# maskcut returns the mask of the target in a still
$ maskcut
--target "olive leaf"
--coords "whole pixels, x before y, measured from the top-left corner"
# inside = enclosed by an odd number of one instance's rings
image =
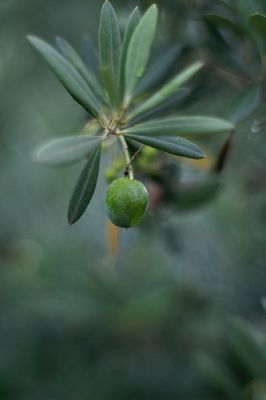
[[[150,98],[144,102],[138,107],[136,108],[130,116],[131,119],[149,110],[164,101],[175,92],[179,87],[185,83],[190,79],[205,65],[201,62],[197,62],[192,65],[180,73],[175,76],[171,81],[167,83],[160,89]]]
[[[143,113],[139,114],[131,120],[130,121],[129,126],[134,125],[140,121],[144,120],[151,117],[152,116],[157,115],[167,110],[169,110],[169,111],[174,108],[172,107],[177,107],[180,103],[188,97],[191,92],[190,88],[185,87],[183,87],[179,89],[174,94],[167,98],[155,107],[154,107],[147,111]]]
[[[99,172],[101,149],[101,145],[98,145],[95,150],[91,153],[85,166],[82,171],[72,195],[69,206],[68,214],[68,218],[69,224],[73,224],[78,221],[85,211],[88,205],[91,200],[95,190],[98,178]]]
[[[249,34],[250,30],[249,20],[248,22],[248,20],[250,15],[255,13],[257,7],[255,3],[255,0],[237,0],[235,3],[235,5],[240,21],[245,29],[246,29]]]
[[[121,45],[121,37],[118,23],[116,14],[114,9],[109,1],[105,1],[105,2],[102,8],[101,15],[99,31],[99,45],[100,61],[101,71],[106,91],[107,90],[110,100],[115,103],[117,102],[120,67]]]
[[[206,18],[205,20],[205,25],[208,31],[208,38],[207,43],[210,50],[215,59],[224,66],[230,70],[232,70],[236,73],[250,77],[252,73],[247,65],[235,54],[230,45],[221,34],[215,25],[210,23]]]
[[[33,46],[43,57],[66,89],[77,102],[81,105],[97,119],[101,114],[101,107],[98,101],[93,93],[85,81],[71,64],[58,52],[51,46],[47,43],[40,39],[32,36],[28,36],[28,39]]]
[[[256,109],[260,103],[262,95],[260,86],[256,86],[249,88],[240,94],[236,98],[231,105],[229,113],[229,117],[232,122],[236,124],[241,122],[250,116]]]
[[[143,144],[157,149],[177,156],[195,159],[201,159],[205,157],[205,156],[201,149],[196,145],[190,141],[186,139],[179,137],[159,137],[155,138],[147,136],[135,135],[131,134],[127,134],[126,137],[133,140]]]
[[[210,23],[219,28],[223,28],[228,29],[235,34],[240,37],[241,37],[244,35],[243,30],[242,30],[240,25],[237,24],[229,19],[219,15],[213,14],[205,14],[204,18]]]
[[[123,96],[125,83],[125,74],[126,60],[129,44],[132,36],[136,27],[140,21],[141,17],[138,7],[136,7],[133,11],[129,19],[126,30],[124,36],[121,55],[120,68],[120,95]]]
[[[91,74],[78,54],[75,50],[68,42],[63,39],[57,36],[56,40],[56,44],[59,50],[66,60],[70,62],[77,70],[88,84],[93,91],[97,94],[99,98],[104,99],[104,94],[93,74]]]
[[[217,2],[229,9],[231,12],[233,9],[232,5],[230,1],[230,0],[216,0],[216,2]]]
[[[145,74],[138,84],[135,91],[135,96],[139,95],[147,90],[150,90],[153,86],[158,84],[164,78],[165,78],[173,66],[173,63],[177,60],[178,56],[182,53],[183,46],[173,46],[166,50],[162,49],[159,51],[158,55],[147,67]]]
[[[212,134],[217,133],[222,133],[233,130],[234,126],[231,123],[222,119],[212,117],[198,116],[183,116],[181,117],[175,117],[153,120],[139,124],[133,126],[128,128],[123,132],[127,134],[151,135],[155,136],[168,135],[178,135],[182,136],[187,135]]]
[[[263,297],[261,300],[262,306],[265,311],[266,311],[266,297]]]
[[[72,136],[63,138],[55,139],[43,145],[37,149],[34,155],[34,159],[38,162],[44,165],[51,166],[64,166],[73,164],[83,159],[89,155],[89,154],[102,140],[101,136],[80,135],[78,136]]]
[[[261,54],[262,54],[263,50],[262,42],[261,41],[255,33],[253,27],[252,27],[250,22],[250,18],[249,18],[251,14],[255,14],[257,11],[257,7],[255,3],[255,0],[237,0],[236,3],[236,7],[238,14],[239,18],[243,28],[250,39],[256,46]]]
[[[86,66],[88,70],[92,72],[98,79],[99,69],[99,54],[97,53],[95,48],[90,39],[87,35],[83,35],[82,40],[81,38],[80,52],[82,59]]]
[[[241,399],[242,395],[242,389],[240,386],[238,381],[229,368],[225,363],[203,352],[199,352],[196,357],[196,361],[197,367],[203,376],[205,376],[208,382],[218,388],[219,392],[223,394],[225,398],[230,399]]]
[[[251,15],[249,18],[250,23],[253,29],[262,40],[266,40],[266,16],[261,14],[256,13],[256,14]]]
[[[128,49],[126,61],[125,76],[125,102],[128,103],[136,86],[137,83],[143,75],[149,58],[152,45],[156,29],[157,23],[158,10],[155,4],[148,9],[135,29],[130,41]]]
[[[264,371],[266,362],[266,350],[263,348],[261,346],[257,336],[249,329],[249,325],[240,318],[232,318],[230,322],[231,334],[229,338],[230,340],[230,345],[234,348],[238,355],[240,360],[244,362],[248,370],[253,376],[257,376],[261,372],[259,371]]]

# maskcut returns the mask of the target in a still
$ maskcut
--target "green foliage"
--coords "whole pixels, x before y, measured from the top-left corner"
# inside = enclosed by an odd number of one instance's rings
[[[229,19],[219,15],[211,14],[206,14],[205,16],[205,20],[209,23],[215,26],[215,27],[228,29],[229,30],[238,36],[242,37],[243,36],[243,32],[240,26],[234,22]]]
[[[133,34],[136,28],[140,21],[141,17],[140,13],[138,8],[136,7],[132,13],[129,19],[127,27],[124,35],[122,49],[120,65],[120,93],[121,97],[123,96],[125,89],[125,73],[127,56],[128,52],[128,48]]]
[[[80,161],[90,154],[91,151],[101,142],[102,138],[97,136],[82,135],[84,136],[75,136],[57,139],[50,142],[38,149],[35,154],[35,159],[40,163],[46,165],[55,166],[59,166],[70,165]]]
[[[144,93],[148,90],[149,91],[155,87],[165,79],[169,80],[168,79],[168,75],[172,68],[175,62],[177,62],[180,55],[181,55],[183,48],[182,46],[173,45],[166,49],[161,49],[159,54],[153,57],[148,67],[148,71],[139,82],[136,88],[135,92],[136,96]]]
[[[74,223],[82,216],[88,205],[91,200],[95,190],[98,178],[99,171],[101,150],[101,146],[99,144],[94,151],[89,155],[88,159],[84,168],[82,171],[76,186],[72,195],[69,207],[68,214],[68,220],[70,224]]]
[[[51,46],[40,39],[33,37],[29,36],[28,38],[31,43],[44,58],[55,73],[58,78],[74,99],[96,118],[100,117],[101,113],[101,108],[100,104],[95,96],[85,81],[74,67]]]
[[[145,71],[148,61],[156,29],[157,21],[157,16],[158,12],[157,8],[154,4],[146,13],[142,18],[136,27],[129,42],[125,68],[125,103],[128,104],[132,96],[134,90],[137,83],[143,75]]]
[[[74,66],[76,70],[77,70],[87,83],[92,91],[94,91],[100,99],[103,99],[103,94],[99,85],[98,82],[95,77],[88,69],[81,58],[72,46],[63,39],[57,36],[56,40],[56,44],[60,52],[67,61]]]
[[[264,15],[258,14],[254,14],[249,17],[249,19],[250,23],[255,32],[260,36],[262,40],[265,40],[266,36],[266,16]]]
[[[247,118],[252,115],[259,105],[261,101],[261,90],[260,86],[256,85],[247,89],[243,92],[238,95],[237,96],[232,103],[231,108],[229,113],[230,115],[230,119],[235,123],[239,123]]]
[[[204,153],[200,149],[200,148],[193,143],[188,140],[184,139],[180,137],[158,137],[154,138],[149,136],[129,134],[127,134],[126,137],[145,145],[177,156],[190,158],[195,159],[200,159],[204,158]]]
[[[252,68],[249,68],[249,64],[248,59],[243,59],[243,55],[245,51],[233,53],[232,49],[232,45],[223,32],[233,33],[239,40],[238,44],[244,48],[248,45],[252,47],[245,49],[250,53],[250,48],[260,56],[260,68],[263,68],[263,55],[266,49],[264,43],[266,31],[265,15],[258,12],[260,6],[255,1],[247,0],[238,0],[232,3],[228,13],[228,18],[223,16],[209,13],[205,14],[204,19],[211,35],[210,46],[212,52],[218,58],[231,69],[238,73],[246,75],[254,81],[258,82],[261,78],[261,74],[256,74],[254,67],[254,58]]]
[[[1,189],[0,272],[1,305],[0,322],[0,394],[4,400],[40,399],[67,400],[95,398],[99,400],[125,399],[186,400],[266,400],[265,356],[265,298],[263,310],[259,299],[265,297],[265,216],[265,67],[257,43],[263,42],[252,26],[248,11],[249,30],[241,23],[235,0],[158,0],[161,17],[156,39],[145,74],[138,82],[120,130],[124,132],[138,124],[180,116],[200,115],[223,116],[237,126],[225,151],[228,134],[186,133],[185,138],[193,137],[207,156],[203,161],[178,158],[127,138],[129,134],[105,135],[104,127],[82,111],[54,80],[52,74],[36,60],[35,54],[23,38],[27,32],[36,32],[45,39],[58,33],[79,48],[79,35],[90,29],[91,39],[83,38],[80,51],[84,64],[100,89],[99,94],[76,64],[75,68],[92,90],[109,122],[119,118],[123,111],[111,104],[100,74],[99,58],[92,53],[91,44],[97,43],[96,26],[100,2],[84,0],[65,2],[58,0],[0,1],[1,31],[1,108]],[[97,183],[97,201],[93,202],[89,216],[77,229],[66,229],[62,217],[65,198],[83,166],[79,164],[70,169],[53,171],[32,164],[28,156],[29,149],[44,138],[61,136],[62,153],[57,145],[51,147],[51,154],[41,153],[56,164],[70,162],[80,154],[79,140],[84,143],[81,162],[85,164],[92,151],[89,143],[103,140],[101,168],[112,169],[111,180],[121,177],[128,165],[119,147],[122,136],[127,140],[135,177],[145,183],[150,193],[149,210],[138,232],[120,232],[105,222],[104,202],[106,187],[102,179]],[[205,67],[188,82],[157,106],[129,120],[133,113],[183,70],[199,60],[204,60]],[[132,0],[116,0],[121,33],[127,30],[126,15],[130,16]],[[228,26],[205,20],[204,12],[230,20],[241,34],[237,34]],[[158,136],[141,132],[136,135],[153,140],[168,140],[169,136],[158,132]],[[65,52],[68,47],[57,39],[57,50],[74,66]],[[228,314],[242,316],[251,323],[240,321],[227,324]],[[255,12],[265,16],[265,1],[257,0]],[[199,351],[206,365],[196,367],[195,356]],[[153,3],[149,0],[138,0],[143,11]],[[111,231],[112,249],[104,243]],[[249,29],[253,29],[257,41],[251,40]],[[217,159],[224,168],[217,174]],[[118,96],[123,99],[124,87]]]
[[[156,5],[152,5],[141,18],[137,7],[130,16],[122,41],[116,13],[110,2],[106,1],[102,7],[99,31],[99,54],[102,82],[98,82],[92,71],[87,71],[84,63],[74,49],[63,39],[57,37],[57,45],[61,54],[40,39],[33,37],[29,37],[30,42],[45,59],[71,95],[97,120],[100,128],[96,131],[95,144],[113,137],[120,141],[126,160],[125,171],[129,170],[131,179],[133,179],[133,169],[132,164],[138,153],[130,159],[126,143],[123,136],[140,143],[171,154],[189,158],[200,159],[204,157],[203,152],[195,145],[189,141],[176,136],[220,133],[233,130],[233,125],[226,121],[212,117],[196,116],[176,117],[153,120],[134,125],[134,119],[139,116],[165,106],[172,96],[183,90],[183,86],[204,66],[200,60],[180,72],[141,104],[134,107],[136,98],[134,93],[138,83],[144,75],[149,60],[157,26],[158,10]],[[57,165],[70,163],[88,157],[88,161],[83,171],[76,187],[70,203],[69,219],[70,223],[76,222],[84,212],[94,192],[98,176],[99,158],[99,147],[93,152],[94,138],[68,138],[47,144],[37,154],[36,159],[43,163]],[[171,50],[169,62],[177,52]],[[172,134],[175,138],[161,138]],[[163,68],[159,65],[159,69],[163,72]],[[154,71],[159,70],[157,65]]]
[[[117,105],[118,99],[119,76],[120,72],[121,44],[121,39],[119,27],[115,11],[109,1],[107,1],[103,4],[99,30],[99,48],[101,71],[105,89],[111,102]]]
[[[206,378],[211,386],[215,388],[218,393],[222,393],[224,395],[229,399],[235,399],[233,400],[241,399],[241,388],[238,384],[235,378],[227,366],[220,361],[213,358],[205,354],[199,354],[197,361],[199,369],[201,370],[201,372]]]
[[[235,127],[230,123],[220,119],[201,116],[185,116],[187,117],[182,117],[160,118],[162,119],[148,121],[131,127],[125,130],[124,133],[143,134],[148,134],[156,136],[161,135],[181,135],[179,136],[205,135],[219,133],[224,133],[230,131]]]
[[[266,394],[266,388],[265,383],[266,375],[265,371],[266,361],[266,357],[265,336],[261,336],[259,331],[245,321],[239,318],[231,318],[227,324],[227,331],[224,341],[224,346],[226,357],[222,360],[213,355],[202,353],[197,356],[197,364],[200,371],[216,396],[222,395],[222,398],[246,400],[253,399],[262,399]]]
[[[181,73],[179,74],[168,83],[159,90],[150,98],[134,110],[131,116],[132,119],[143,113],[144,113],[157,106],[164,101],[173,94],[183,85],[190,79],[203,67],[203,63],[198,62],[193,65],[189,67]]]

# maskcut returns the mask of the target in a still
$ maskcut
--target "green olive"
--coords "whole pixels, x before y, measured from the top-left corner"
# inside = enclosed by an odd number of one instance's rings
[[[106,199],[107,212],[110,219],[116,226],[127,228],[138,225],[145,213],[149,199],[148,193],[144,185],[140,181],[133,179],[132,180],[126,177],[115,179],[108,188]]]

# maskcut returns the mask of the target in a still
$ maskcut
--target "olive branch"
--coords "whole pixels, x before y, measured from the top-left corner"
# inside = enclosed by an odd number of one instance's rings
[[[146,95],[159,77],[151,74],[153,63],[149,63],[152,47],[155,37],[158,18],[158,8],[153,4],[142,16],[136,7],[131,14],[126,28],[122,36],[116,13],[109,1],[105,1],[102,8],[99,29],[99,56],[95,61],[100,65],[96,74],[87,68],[79,54],[63,38],[57,38],[56,43],[57,49],[33,35],[28,37],[31,44],[46,61],[70,95],[79,103],[90,116],[93,128],[89,133],[57,139],[43,145],[35,152],[35,159],[45,165],[57,166],[74,164],[85,159],[85,163],[71,197],[68,213],[68,220],[71,225],[79,220],[85,211],[95,191],[99,173],[102,145],[112,135],[118,140],[125,157],[125,170],[132,181],[134,177],[133,166],[134,159],[130,158],[128,147],[130,143],[138,143],[142,146],[148,146],[173,155],[195,159],[205,158],[203,151],[189,139],[199,136],[227,132],[233,129],[232,123],[222,119],[200,115],[194,116],[172,116],[161,118],[152,118],[163,109],[167,109],[169,102],[173,103],[178,93],[183,93],[185,84],[204,67],[202,60],[197,60],[182,71],[178,71],[170,80],[148,96]]]

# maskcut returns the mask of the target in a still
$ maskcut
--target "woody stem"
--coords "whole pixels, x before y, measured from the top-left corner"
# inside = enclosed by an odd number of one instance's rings
[[[127,169],[129,176],[129,177],[132,181],[134,178],[133,168],[132,165],[129,153],[128,146],[124,137],[122,135],[118,137],[122,146],[125,157],[127,164]]]

